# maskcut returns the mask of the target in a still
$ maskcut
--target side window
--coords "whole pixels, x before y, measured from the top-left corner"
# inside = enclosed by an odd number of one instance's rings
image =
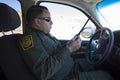
[[[51,14],[51,16],[53,23],[52,28],[50,33],[58,39],[63,40],[69,40],[75,36],[73,35],[76,35],[81,29],[84,25],[88,19],[88,17],[84,14],[83,13],[83,12],[73,7],[66,5],[54,3],[45,2],[41,2],[40,5],[46,6],[49,10]],[[96,28],[94,24],[89,20],[89,21],[86,26],[87,27],[91,27],[91,26],[95,28]]]
[[[21,21],[21,24],[17,29],[13,30],[14,35],[15,33],[19,33],[22,34],[23,33],[22,26],[22,17],[21,6],[18,0],[0,0],[0,3],[4,3],[15,9],[18,13],[20,17]],[[10,31],[6,32],[5,31],[5,35],[8,35],[13,33]],[[3,36],[3,33],[0,32],[0,37]]]

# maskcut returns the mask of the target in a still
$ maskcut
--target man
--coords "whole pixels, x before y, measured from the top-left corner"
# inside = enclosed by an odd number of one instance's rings
[[[34,73],[38,80],[63,80],[67,78],[67,79],[72,80],[112,80],[112,79],[106,72],[98,71],[84,72],[80,72],[79,70],[76,72],[73,71],[74,74],[72,74],[72,73],[74,62],[73,57],[72,59],[71,54],[79,49],[81,45],[81,41],[80,38],[75,36],[75,37],[63,46],[60,43],[57,39],[49,34],[51,27],[53,23],[51,19],[51,16],[48,9],[46,7],[42,6],[33,6],[29,8],[27,12],[26,18],[28,22],[28,28],[23,37],[19,40],[21,52],[21,54],[25,62],[33,73]]]

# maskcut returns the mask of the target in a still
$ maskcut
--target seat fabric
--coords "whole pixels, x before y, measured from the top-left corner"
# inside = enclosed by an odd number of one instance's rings
[[[35,80],[32,74],[27,68],[20,56],[19,51],[19,50],[16,43],[17,43],[17,39],[21,36],[20,34],[16,34],[14,35],[4,36],[1,38],[0,39],[0,65],[7,79],[8,80]]]
[[[22,34],[12,34],[10,35],[5,35],[1,37],[0,38],[0,80],[36,80],[33,74],[32,74],[24,63],[24,62],[20,55],[18,46],[18,42],[17,42],[20,36],[21,38]],[[0,32],[4,32],[13,30],[20,26],[20,18],[18,14],[14,9],[7,5],[3,3],[0,3]],[[6,77],[4,78],[3,79],[3,74]]]

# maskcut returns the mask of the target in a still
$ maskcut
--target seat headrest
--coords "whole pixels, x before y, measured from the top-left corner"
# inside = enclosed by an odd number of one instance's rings
[[[18,27],[19,27],[21,23],[20,18],[16,10],[15,10],[11,7],[3,3],[0,3],[0,32],[4,31],[4,32],[8,31],[13,30]]]

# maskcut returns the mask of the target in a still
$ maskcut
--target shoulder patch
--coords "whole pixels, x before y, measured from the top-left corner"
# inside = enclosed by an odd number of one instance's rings
[[[22,37],[19,41],[21,46],[24,51],[29,49],[33,47],[34,47],[32,36],[33,35],[29,35]]]

